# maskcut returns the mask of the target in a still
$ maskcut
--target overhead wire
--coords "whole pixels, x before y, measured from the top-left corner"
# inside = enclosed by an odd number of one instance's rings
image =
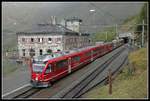
[[[111,19],[112,17],[115,23],[116,23],[118,18],[115,17],[107,11],[105,9],[105,11],[99,7],[97,7],[94,3],[90,3],[90,4],[99,10],[104,13],[105,16],[105,14],[111,16]]]

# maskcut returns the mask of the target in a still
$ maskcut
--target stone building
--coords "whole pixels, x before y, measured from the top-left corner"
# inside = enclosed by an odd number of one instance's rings
[[[80,25],[82,22],[82,20],[76,17],[71,17],[73,18],[65,19],[65,27],[71,30],[76,32],[80,32]]]
[[[22,57],[30,57],[31,55],[31,53],[36,56],[41,55],[47,53],[48,50],[50,50],[53,52],[65,50],[71,50],[69,49],[84,47],[90,45],[89,36],[89,34],[84,33],[80,33],[67,28],[61,25],[57,24],[39,24],[35,26],[34,27],[34,28],[26,30],[27,31],[19,32],[17,33],[18,45],[19,56]]]

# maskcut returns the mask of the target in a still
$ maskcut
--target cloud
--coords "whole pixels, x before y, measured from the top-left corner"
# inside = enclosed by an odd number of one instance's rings
[[[2,12],[3,24],[3,28],[9,28],[13,30],[22,29],[20,28],[27,27],[25,28],[30,27],[34,24],[42,22],[48,22],[50,18],[50,16],[56,16],[59,22],[63,19],[67,17],[77,16],[81,18],[85,24],[89,24],[91,23],[92,15],[89,14],[89,9],[94,8],[93,6],[88,3],[81,3],[71,2],[69,3],[47,2],[3,2],[2,4]],[[117,24],[119,21],[119,19],[124,19],[135,14],[139,12],[143,4],[137,3],[94,3],[95,5],[104,10],[104,12],[100,10],[96,9],[95,22],[93,23],[98,24],[110,24],[114,23],[110,15],[105,14],[105,11],[108,12],[118,19]],[[15,27],[14,24],[14,23],[17,23]]]

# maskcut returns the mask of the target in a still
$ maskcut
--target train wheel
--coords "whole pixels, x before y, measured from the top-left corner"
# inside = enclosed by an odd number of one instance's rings
[[[48,83],[48,87],[50,87],[54,84],[51,82],[50,82]]]

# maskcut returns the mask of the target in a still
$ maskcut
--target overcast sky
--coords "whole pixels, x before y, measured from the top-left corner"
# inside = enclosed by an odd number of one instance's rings
[[[3,29],[11,29],[16,30],[18,29],[31,27],[35,24],[45,22],[49,22],[50,16],[56,16],[58,21],[56,22],[60,23],[62,19],[70,17],[76,16],[82,19],[84,24],[87,25],[92,23],[96,25],[99,24],[111,24],[120,23],[125,19],[136,14],[138,14],[142,7],[144,3],[133,2],[131,3],[124,2],[126,3],[120,2],[122,3],[106,2],[108,3],[100,2],[101,3],[95,2],[91,3],[85,2],[61,2],[63,3],[55,2],[30,2],[12,2],[14,3],[8,2],[2,2],[2,13]],[[89,10],[91,9],[95,9],[95,17]],[[94,19],[94,20],[91,19],[95,18]]]

